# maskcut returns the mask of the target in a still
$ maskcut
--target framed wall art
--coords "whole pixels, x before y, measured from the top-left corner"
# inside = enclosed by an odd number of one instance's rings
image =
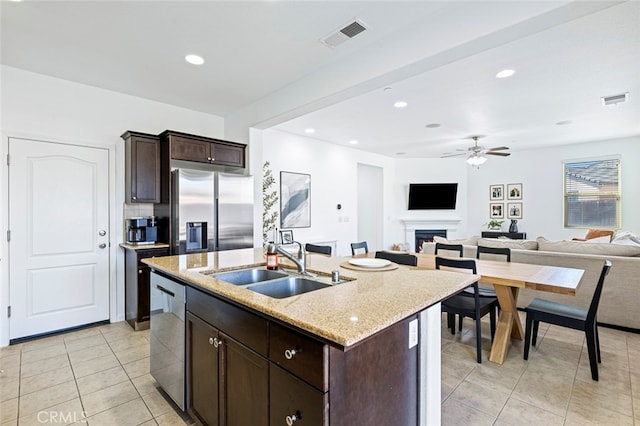
[[[512,184],[507,184],[507,188],[506,193],[508,201],[509,200],[522,200],[522,184],[520,183],[514,183]]]
[[[507,218],[510,219],[522,219],[523,215],[523,207],[522,209],[523,203],[507,203]]]
[[[311,212],[310,211],[310,175],[298,173],[280,171],[280,212],[281,228],[297,228],[310,227]]]
[[[504,196],[504,185],[500,184],[496,184],[498,185],[490,185],[490,200],[493,201],[499,200],[503,200]]]
[[[503,219],[504,217],[503,203],[490,203],[490,218],[493,219]]]
[[[293,238],[293,231],[291,230],[281,230],[280,233],[281,243],[284,244],[289,244],[293,243],[294,239]]]

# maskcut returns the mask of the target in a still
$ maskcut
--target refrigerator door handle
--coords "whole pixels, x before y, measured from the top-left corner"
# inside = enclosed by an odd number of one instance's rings
[[[216,232],[215,231],[214,242],[214,251],[219,251],[219,231],[218,233],[219,227],[219,200],[216,193],[216,197],[214,199],[214,220]]]

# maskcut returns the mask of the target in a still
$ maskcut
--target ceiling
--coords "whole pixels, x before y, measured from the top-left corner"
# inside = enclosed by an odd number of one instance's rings
[[[1,2],[1,60],[4,65],[221,116],[261,128],[269,127],[346,146],[358,139],[357,149],[398,157],[437,157],[472,145],[471,135],[486,135],[479,143],[487,148],[506,145],[514,152],[540,147],[640,135],[640,1],[614,2],[519,1],[515,2],[359,1],[88,1],[39,1]],[[332,49],[318,41],[355,18],[366,24],[368,30]],[[600,97],[629,92],[627,103],[603,107]],[[204,66],[186,64],[184,55],[195,52],[205,58]],[[508,68],[516,71],[514,77],[495,79],[496,72]],[[409,104],[400,110],[392,106],[399,99]],[[316,129],[312,136],[304,132],[306,128]]]

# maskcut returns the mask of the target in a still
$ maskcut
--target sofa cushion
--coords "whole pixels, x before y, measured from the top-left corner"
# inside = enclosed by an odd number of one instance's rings
[[[437,236],[433,236],[433,241],[436,243],[452,244],[471,245],[476,246],[477,242],[480,238],[481,237],[475,235],[464,239],[458,239],[452,240]]]
[[[574,241],[550,241],[543,237],[537,237],[539,251],[561,252],[568,253],[589,254],[609,256],[624,256],[628,257],[635,256],[640,256],[640,247],[618,244],[610,244],[594,243]]]
[[[486,238],[480,238],[477,243],[477,245],[486,247],[503,248],[517,249],[528,250],[538,250],[538,242],[534,240],[522,240]]]

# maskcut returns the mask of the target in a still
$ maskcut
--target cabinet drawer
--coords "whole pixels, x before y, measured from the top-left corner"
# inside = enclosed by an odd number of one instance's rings
[[[138,267],[148,268],[148,265],[141,262],[142,259],[156,257],[169,256],[169,249],[162,248],[164,249],[140,249],[136,250],[136,254],[138,261]]]
[[[328,390],[328,370],[327,366],[328,360],[328,346],[322,343],[297,332],[274,323],[271,323],[270,327],[269,348],[269,357],[271,361],[276,363],[287,370],[324,392]]]
[[[241,343],[252,349],[262,356],[267,357],[267,339],[268,331],[267,320],[245,310],[188,286],[187,287],[187,296],[186,309],[209,323],[226,334],[231,336]]]
[[[328,424],[328,393],[323,393],[271,363],[270,365],[270,425],[288,425],[287,417],[296,416],[297,420],[293,424],[320,426]]]

